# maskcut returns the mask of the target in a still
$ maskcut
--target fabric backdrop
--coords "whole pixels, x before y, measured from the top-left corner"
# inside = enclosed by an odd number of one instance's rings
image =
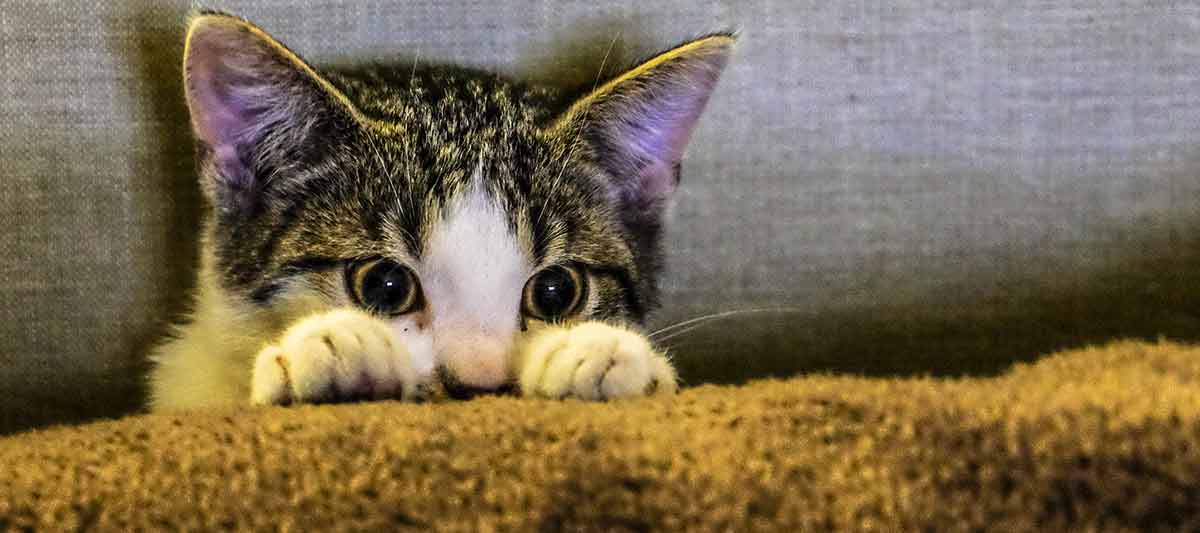
[[[733,382],[759,375],[825,370],[872,374],[997,372],[1015,359],[1116,336],[1199,338],[1200,236],[1200,5],[1194,2],[1097,0],[836,2],[783,0],[675,1],[328,1],[309,3],[250,0],[209,3],[257,22],[316,64],[426,60],[458,62],[559,85],[591,84],[601,61],[618,66],[697,34],[732,28],[741,33],[739,48],[692,143],[669,240],[664,307],[652,320],[656,327],[705,313],[768,307],[788,308],[720,319],[668,340],[688,382]],[[193,265],[198,203],[179,69],[187,1],[142,0],[111,2],[4,2],[0,7],[0,321],[0,430],[127,412],[141,402],[139,378],[146,348],[184,308]]]

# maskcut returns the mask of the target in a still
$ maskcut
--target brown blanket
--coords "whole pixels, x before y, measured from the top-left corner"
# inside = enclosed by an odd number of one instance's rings
[[[0,439],[0,530],[19,528],[124,530],[131,528],[357,530],[388,528],[483,530],[922,530],[1200,529],[1200,347],[1126,342],[1051,356],[993,379],[874,379],[816,376],[731,387],[699,386],[672,398],[600,404],[495,398],[420,405],[389,403],[252,410],[234,413],[138,416],[111,422],[36,431]]]

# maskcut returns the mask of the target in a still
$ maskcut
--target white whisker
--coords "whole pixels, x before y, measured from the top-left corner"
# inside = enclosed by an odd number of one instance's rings
[[[797,312],[802,310],[796,307],[772,307],[770,308],[757,308],[725,311],[701,316],[679,322],[666,326],[648,334],[649,338],[658,342],[665,341],[676,336],[690,331],[714,320],[731,316],[743,314],[775,312]],[[656,336],[693,324],[695,325],[677,333],[661,338],[656,338]]]
[[[705,325],[708,322],[701,322],[701,323],[693,325],[665,336],[659,339],[654,339],[654,342],[661,345],[672,339],[684,334],[688,333]]]
[[[414,55],[410,76],[410,81],[409,79],[410,87],[415,77],[421,53],[421,49],[417,48]]]

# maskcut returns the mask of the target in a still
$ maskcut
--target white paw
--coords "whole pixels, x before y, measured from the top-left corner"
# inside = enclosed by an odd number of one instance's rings
[[[572,397],[589,400],[615,399],[642,396],[652,393],[674,393],[677,389],[676,374],[666,357],[653,349],[644,335],[599,322],[587,322],[569,327],[550,327],[534,334],[534,338],[524,346],[523,366],[520,370],[519,381],[523,395],[556,398]]]
[[[279,342],[262,349],[257,356],[252,374],[251,401],[255,405],[344,401],[367,399],[415,399],[418,391],[417,376],[412,367],[408,350],[393,334],[385,323],[361,311],[345,309],[308,317],[287,329]]]

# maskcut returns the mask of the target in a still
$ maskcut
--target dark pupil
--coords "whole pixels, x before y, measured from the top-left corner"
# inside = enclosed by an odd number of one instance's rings
[[[560,268],[551,268],[540,274],[535,281],[533,289],[533,301],[539,311],[548,317],[555,317],[564,313],[573,302],[575,298],[576,287],[573,279],[566,271]]]
[[[364,305],[381,312],[393,312],[407,303],[410,286],[410,280],[403,266],[388,262],[374,264],[363,276],[361,292]]]

